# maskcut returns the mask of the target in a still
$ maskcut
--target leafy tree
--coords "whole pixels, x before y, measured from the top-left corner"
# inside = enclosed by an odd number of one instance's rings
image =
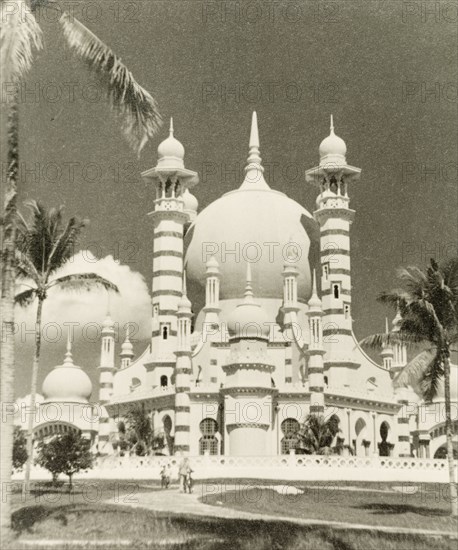
[[[74,474],[82,470],[92,468],[94,457],[90,450],[91,443],[78,432],[74,431],[63,435],[56,436],[48,441],[42,440],[38,445],[38,454],[36,463],[49,471],[53,476],[53,480],[56,480],[58,475],[62,473],[69,477],[69,490],[72,491],[72,479]]]
[[[20,427],[16,426],[14,429],[13,452],[13,469],[21,469],[26,462],[28,456],[26,448],[26,438],[23,431]]]
[[[151,449],[153,441],[153,431],[150,417],[143,407],[138,406],[129,410],[125,418],[127,429],[127,436],[135,453],[141,456],[146,455]]]
[[[35,350],[33,362],[31,385],[31,410],[35,410],[37,388],[37,384],[41,347],[41,327],[43,306],[50,290],[54,288],[65,291],[87,291],[98,288],[105,289],[109,291],[118,292],[118,288],[113,283],[94,273],[81,273],[55,277],[56,272],[64,266],[73,255],[80,235],[87,222],[76,217],[71,217],[66,224],[63,220],[63,207],[47,209],[42,204],[31,200],[28,204],[32,215],[29,222],[20,216],[18,225],[17,246],[19,252],[16,265],[17,277],[24,281],[24,285],[27,289],[19,293],[15,299],[19,305],[26,306],[37,300],[37,306],[35,330]],[[32,438],[34,415],[30,414],[29,419],[27,441],[28,460],[25,475],[25,484],[29,482],[33,448]]]
[[[337,417],[333,416],[327,419],[323,415],[309,414],[300,428],[296,436],[297,440],[296,447],[297,451],[307,454],[314,454],[323,455],[332,454],[332,444],[336,436],[339,432],[339,421]]]
[[[373,349],[377,349],[400,342],[412,346],[421,346],[426,348],[404,367],[393,382],[399,387],[411,386],[420,392],[426,402],[431,402],[444,383],[446,442],[452,515],[458,515],[458,502],[453,455],[453,430],[451,414],[450,383],[450,353],[453,347],[458,341],[458,257],[454,257],[439,264],[431,258],[430,265],[424,270],[414,266],[398,269],[398,277],[404,288],[383,293],[377,299],[399,310],[401,317],[399,331],[386,334],[375,334],[364,339],[361,343]]]

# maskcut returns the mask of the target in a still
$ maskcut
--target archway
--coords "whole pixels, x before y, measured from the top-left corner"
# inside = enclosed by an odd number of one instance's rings
[[[290,450],[295,448],[297,442],[296,439],[296,435],[300,428],[300,424],[296,419],[292,418],[287,418],[282,422],[281,426],[281,430],[283,434],[283,438],[281,440],[281,454],[289,454]]]
[[[358,456],[368,456],[369,453],[370,443],[367,436],[367,425],[363,418],[359,418],[355,425],[355,433],[356,437],[355,444],[355,454]]]
[[[165,437],[168,451],[170,455],[173,455],[174,447],[174,439],[171,435],[172,425],[172,421],[170,416],[169,415],[165,415],[162,420]]]
[[[389,442],[389,439],[391,431],[388,422],[383,421],[380,426],[379,432],[381,441],[378,444],[379,456],[391,456],[392,450],[395,446]]]
[[[199,427],[202,435],[199,441],[199,454],[203,455],[207,452],[211,455],[219,455],[219,443],[216,435],[218,431],[218,423],[214,419],[210,418],[206,418],[201,421]]]

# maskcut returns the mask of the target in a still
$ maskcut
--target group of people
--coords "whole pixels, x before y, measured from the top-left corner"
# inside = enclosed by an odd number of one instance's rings
[[[188,458],[184,457],[179,465],[179,488],[181,493],[192,493],[192,487],[193,483],[192,474],[193,470],[191,468]],[[160,472],[161,482],[161,488],[166,490],[170,486],[171,478],[171,468],[170,463],[163,465]]]

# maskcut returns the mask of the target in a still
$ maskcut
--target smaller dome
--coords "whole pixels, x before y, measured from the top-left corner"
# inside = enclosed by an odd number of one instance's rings
[[[102,333],[113,332],[114,332],[114,323],[109,314],[107,314],[107,316],[103,322],[102,325]]]
[[[171,168],[175,167],[179,168],[183,168],[184,166],[183,160],[185,155],[185,151],[183,145],[174,137],[173,120],[171,117],[170,124],[170,136],[160,143],[157,150],[158,158],[158,167],[166,166]]]
[[[198,206],[198,201],[196,197],[192,194],[190,193],[189,189],[186,189],[183,194],[182,196],[183,202],[183,207],[184,211],[188,211],[197,212]]]
[[[190,311],[192,306],[191,302],[185,294],[184,293],[178,303],[178,311]]]
[[[55,367],[46,377],[42,386],[42,391],[46,402],[68,402],[87,403],[92,393],[92,384],[90,378],[81,367],[73,364],[67,357],[63,364]]]
[[[209,268],[219,268],[219,264],[215,257],[216,256],[211,256],[209,260],[206,263],[206,267]]]
[[[121,350],[120,355],[129,357],[134,355],[133,348],[133,346],[129,338],[128,334],[126,334],[126,337],[121,347]]]
[[[319,147],[320,160],[321,160],[320,164],[334,162],[338,164],[345,163],[345,159],[347,148],[344,140],[335,134],[332,115],[331,116],[331,121],[330,134],[321,143]]]

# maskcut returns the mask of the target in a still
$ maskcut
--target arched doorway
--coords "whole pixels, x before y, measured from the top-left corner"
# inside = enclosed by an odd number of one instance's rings
[[[370,442],[367,435],[367,425],[363,418],[359,418],[355,425],[355,433],[356,437],[355,442],[355,452],[356,456],[368,456],[369,454]]]
[[[385,421],[383,421],[380,426],[380,430],[379,431],[381,440],[378,445],[379,456],[391,456],[392,451],[395,445],[389,442],[390,434],[391,430],[389,424]]]
[[[170,416],[169,415],[165,415],[162,420],[163,424],[164,433],[168,451],[170,455],[173,455],[174,449],[174,439],[172,435],[171,437],[172,424],[173,426],[172,421]]]
[[[281,440],[281,454],[289,454],[290,450],[295,448],[296,444],[296,435],[300,428],[300,424],[296,419],[292,418],[287,418],[282,422],[281,426],[281,430],[283,434],[283,438]]]

